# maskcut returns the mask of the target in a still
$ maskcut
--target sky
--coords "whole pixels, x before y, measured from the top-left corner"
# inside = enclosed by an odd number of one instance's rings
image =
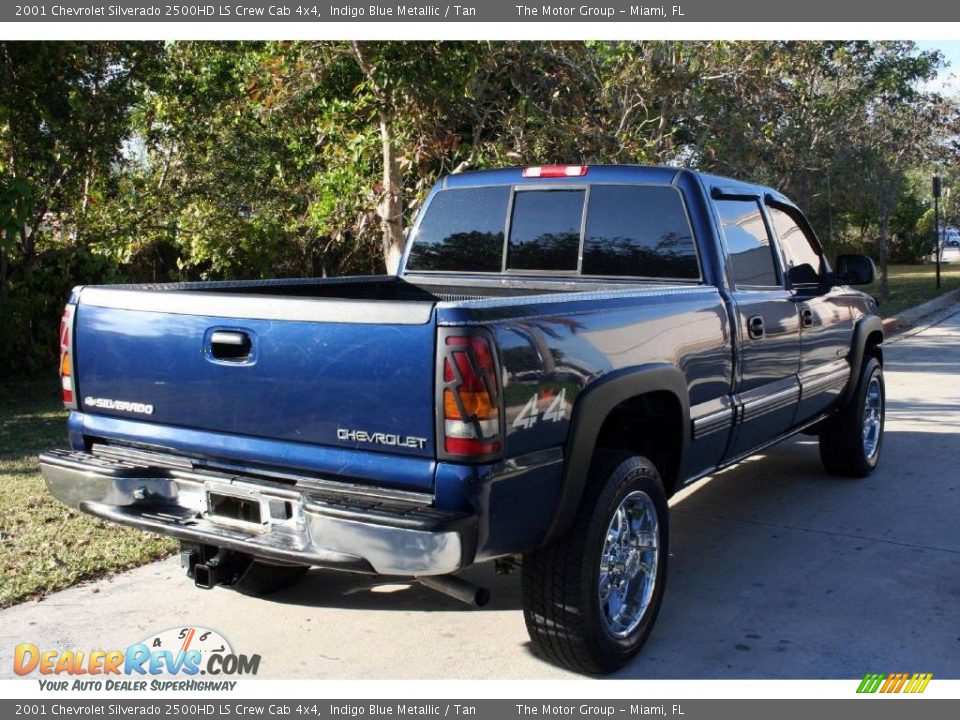
[[[944,56],[949,65],[940,74],[936,80],[928,84],[927,88],[948,96],[955,95],[960,95],[960,41],[917,41],[917,47],[922,50],[939,50]]]

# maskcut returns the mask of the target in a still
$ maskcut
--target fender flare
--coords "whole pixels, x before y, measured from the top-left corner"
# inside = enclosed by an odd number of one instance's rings
[[[852,400],[865,358],[866,347],[868,338],[875,332],[880,333],[882,343],[883,333],[882,321],[878,315],[868,315],[859,319],[855,325],[851,342],[851,350],[848,357],[851,368],[851,375],[844,392],[840,407],[844,406]]]
[[[583,496],[590,466],[598,435],[605,419],[614,408],[626,399],[653,392],[668,392],[678,400],[682,412],[681,433],[682,439],[681,456],[678,467],[682,467],[689,441],[690,414],[687,381],[681,369],[667,363],[652,363],[615,372],[589,386],[577,398],[572,414],[566,450],[566,458],[562,485],[551,523],[544,537],[544,545],[565,534],[571,525]]]

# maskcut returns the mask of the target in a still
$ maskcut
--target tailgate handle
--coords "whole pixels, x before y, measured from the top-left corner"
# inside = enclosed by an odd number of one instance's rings
[[[210,348],[212,356],[219,360],[231,362],[242,362],[250,359],[252,348],[252,339],[247,333],[235,331],[214,331],[210,337]]]

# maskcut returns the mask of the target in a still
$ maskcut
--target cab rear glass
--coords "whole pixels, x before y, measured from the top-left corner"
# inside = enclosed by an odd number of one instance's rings
[[[622,277],[699,280],[701,276],[695,241],[680,193],[672,187],[619,184],[594,184],[587,186],[517,188],[494,186],[440,190],[432,199],[416,231],[406,265],[406,271],[552,273],[598,277]]]

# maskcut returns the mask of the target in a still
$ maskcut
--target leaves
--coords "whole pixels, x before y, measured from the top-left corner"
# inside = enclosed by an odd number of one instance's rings
[[[944,66],[937,53],[919,52],[910,42],[391,42],[78,42],[0,43],[0,342],[14,351],[0,358],[0,370],[42,367],[56,350],[56,314],[71,285],[114,278],[135,281],[329,275],[383,272],[387,247],[401,239],[434,182],[444,174],[499,166],[547,163],[646,163],[694,167],[775,185],[801,204],[830,248],[872,249],[884,217],[892,253],[922,246],[922,223],[929,206],[919,174],[958,157],[958,105],[922,89]]]

